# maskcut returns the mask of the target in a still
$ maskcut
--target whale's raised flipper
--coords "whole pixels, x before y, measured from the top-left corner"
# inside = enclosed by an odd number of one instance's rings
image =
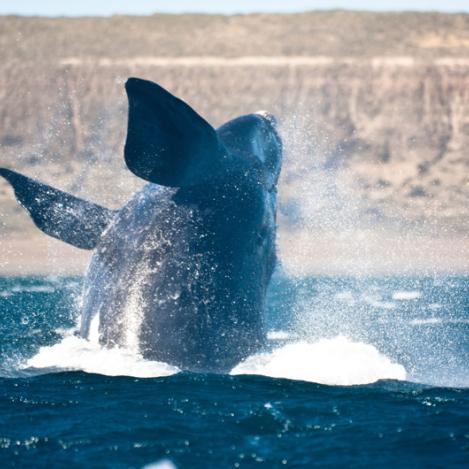
[[[49,235],[81,249],[93,249],[99,241],[101,235],[114,216],[116,212],[83,200],[29,178],[11,170],[0,168],[0,175],[7,179],[14,189],[15,195],[22,206],[26,208],[37,227]]]
[[[214,128],[188,105],[155,83],[131,77],[125,84],[129,102],[128,131],[124,154],[127,166],[136,175],[150,182],[173,187],[187,187],[210,181],[220,173],[227,157],[226,152]]]

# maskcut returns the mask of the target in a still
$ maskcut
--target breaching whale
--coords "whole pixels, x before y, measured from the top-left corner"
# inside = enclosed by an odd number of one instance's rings
[[[263,112],[238,117],[215,129],[187,104],[153,82],[132,77],[125,84],[129,104],[128,129],[124,152],[125,161],[130,171],[147,182],[120,210],[111,210],[73,196],[8,169],[1,168],[0,173],[13,187],[17,198],[43,232],[79,248],[94,250],[85,279],[80,334],[89,338],[91,321],[99,317],[99,340],[105,346],[136,347],[145,358],[162,361],[183,369],[198,371],[226,372],[248,356],[262,349],[265,338],[263,319],[266,291],[276,263],[275,241],[276,231],[276,188],[282,161],[282,144],[273,115]]]

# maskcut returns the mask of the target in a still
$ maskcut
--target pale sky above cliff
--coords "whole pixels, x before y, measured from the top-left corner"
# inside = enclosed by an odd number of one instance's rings
[[[126,14],[149,14],[157,12],[175,12],[244,13],[258,11],[276,11],[289,12],[320,9],[329,9],[340,8],[366,10],[425,10],[451,12],[469,12],[469,0],[226,0],[222,1],[204,0],[193,1],[187,0],[171,0],[167,1],[149,0],[82,0],[76,1],[54,0],[0,0],[0,14],[41,15],[51,16],[108,15],[121,13]]]

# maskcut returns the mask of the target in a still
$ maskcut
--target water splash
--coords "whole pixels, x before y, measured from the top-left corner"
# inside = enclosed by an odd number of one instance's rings
[[[154,377],[168,376],[178,372],[177,368],[162,362],[144,360],[141,355],[132,350],[117,347],[113,348],[104,348],[85,339],[74,336],[68,336],[56,345],[41,347],[37,354],[28,360],[25,365],[26,369],[33,369],[40,372],[80,370],[85,372],[113,376]]]
[[[322,339],[313,343],[300,341],[281,346],[268,353],[257,354],[250,357],[232,370],[231,374],[257,374],[273,377],[307,381],[332,385],[349,385],[370,383],[382,379],[393,379],[402,380],[406,379],[406,371],[402,366],[393,362],[371,345],[353,341],[341,336],[331,339]],[[145,378],[169,376],[181,370],[166,363],[146,360],[134,350],[116,347],[111,349],[102,347],[98,344],[69,334],[58,344],[41,348],[38,353],[26,362],[25,368],[41,372],[76,370],[112,376],[129,376]]]
[[[269,353],[258,354],[250,357],[232,370],[231,374],[256,374],[279,378],[285,378],[331,385],[346,385],[367,384],[382,379],[406,380],[406,372],[403,366],[392,362],[389,358],[381,354],[374,346],[359,342],[354,342],[342,336],[329,339],[322,339],[314,343],[300,342],[288,344]]]
[[[124,342],[127,348],[135,352],[139,352],[139,340],[140,330],[143,319],[142,313],[143,309],[144,299],[142,293],[142,285],[145,281],[147,268],[145,265],[144,268],[138,271],[138,276],[129,288],[129,294],[124,309],[123,315],[124,319],[125,337]]]

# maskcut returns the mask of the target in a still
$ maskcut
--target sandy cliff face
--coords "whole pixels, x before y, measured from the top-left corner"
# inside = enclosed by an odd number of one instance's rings
[[[285,142],[286,157],[281,185],[281,231],[289,233],[305,230],[322,233],[344,230],[382,230],[389,232],[431,233],[432,237],[464,236],[468,229],[469,181],[469,15],[380,15],[337,12],[297,15],[253,15],[231,18],[182,16],[68,20],[1,18],[0,39],[3,57],[0,90],[0,163],[111,207],[118,207],[141,182],[124,169],[122,151],[126,127],[126,101],[122,83],[132,74],[156,81],[185,99],[215,125],[241,114],[267,108],[279,117]],[[32,232],[32,227],[13,200],[8,187],[0,185],[3,217],[2,233]],[[202,32],[212,32],[213,40],[203,36]]]
[[[335,61],[322,65],[292,65],[281,63],[271,65],[221,66],[147,65],[127,66],[123,63],[107,66],[85,63],[70,65],[57,64],[44,70],[26,67],[12,67],[4,81],[0,122],[1,127],[2,163],[42,177],[72,190],[117,205],[135,188],[135,181],[124,172],[121,155],[126,126],[126,106],[123,84],[126,76],[136,75],[156,80],[191,103],[215,125],[239,114],[265,108],[279,115],[286,144],[287,159],[283,176],[287,197],[294,197],[296,178],[306,177],[304,171],[326,171],[329,178],[332,172],[339,181],[380,212],[392,210],[406,216],[418,217],[437,210],[439,218],[464,216],[467,202],[469,130],[469,64],[447,63],[404,64],[397,60],[375,61],[352,63]],[[95,184],[98,179],[106,179],[105,173],[129,181],[129,188],[113,197],[113,188]]]

